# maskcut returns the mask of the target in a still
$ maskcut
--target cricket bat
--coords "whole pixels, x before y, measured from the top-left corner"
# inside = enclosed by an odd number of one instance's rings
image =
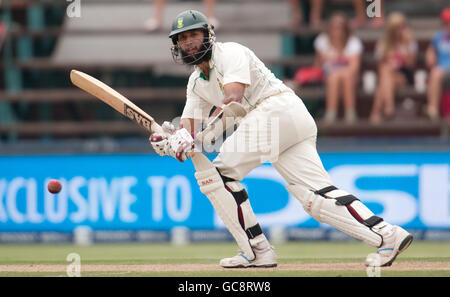
[[[149,134],[158,133],[164,134],[162,127],[149,115],[128,99],[104,83],[89,75],[80,71],[72,70],[70,73],[70,78],[73,84],[107,104],[145,129],[151,133]],[[193,152],[190,156],[196,170],[201,171],[209,169],[214,167],[210,160],[201,152]]]

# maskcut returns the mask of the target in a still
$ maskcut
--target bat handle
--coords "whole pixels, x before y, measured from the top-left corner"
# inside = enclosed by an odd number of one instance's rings
[[[150,134],[155,134],[155,133],[164,135],[168,137],[171,135],[171,134],[165,131],[158,123],[154,122],[151,124],[150,131],[149,129]]]
[[[213,167],[212,163],[211,162],[203,153],[199,152],[192,152],[187,155],[191,158],[196,171],[201,171],[209,169]]]
[[[152,134],[156,133],[160,134],[164,134],[164,132],[161,126],[155,122],[153,122],[150,127],[150,131],[148,131]]]

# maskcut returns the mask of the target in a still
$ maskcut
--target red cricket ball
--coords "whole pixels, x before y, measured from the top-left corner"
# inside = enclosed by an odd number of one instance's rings
[[[48,191],[51,193],[56,194],[60,192],[62,187],[61,183],[57,180],[53,180],[55,179],[51,180],[50,180],[47,185]]]

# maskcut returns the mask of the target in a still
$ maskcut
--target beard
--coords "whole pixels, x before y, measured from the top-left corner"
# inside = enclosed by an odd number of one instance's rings
[[[182,60],[184,64],[193,65],[197,65],[203,62],[204,61],[208,61],[211,59],[212,51],[212,45],[208,42],[203,42],[200,47],[197,53],[192,54],[188,54],[184,51],[180,49],[181,57]]]

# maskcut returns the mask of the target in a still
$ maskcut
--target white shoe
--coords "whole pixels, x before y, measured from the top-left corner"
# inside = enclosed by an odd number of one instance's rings
[[[366,266],[377,267],[382,267],[391,266],[394,261],[398,255],[402,252],[407,249],[413,240],[413,236],[401,227],[397,226],[393,226],[391,231],[383,236],[383,242],[382,246],[378,249],[376,254],[371,254],[367,257],[366,262]]]
[[[255,255],[255,260],[250,260],[241,253],[233,257],[229,258],[225,258],[220,261],[220,265],[225,268],[243,268],[256,267],[265,268],[276,267],[277,265],[276,255],[273,247],[269,245],[269,246],[263,249],[253,248],[253,251]]]

